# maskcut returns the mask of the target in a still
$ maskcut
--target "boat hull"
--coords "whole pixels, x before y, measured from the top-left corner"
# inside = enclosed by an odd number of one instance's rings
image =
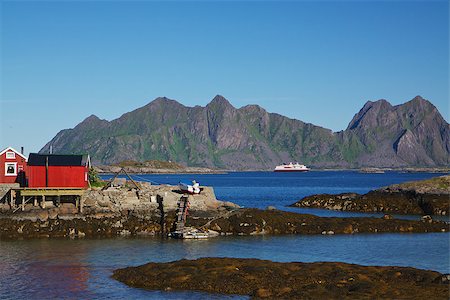
[[[309,168],[302,164],[296,163],[295,164],[291,162],[292,163],[280,165],[275,167],[274,172],[306,172],[310,170]]]
[[[182,192],[188,194],[194,195],[195,194],[199,194],[201,190],[198,186],[189,185],[184,183],[179,183],[179,187],[181,191]]]

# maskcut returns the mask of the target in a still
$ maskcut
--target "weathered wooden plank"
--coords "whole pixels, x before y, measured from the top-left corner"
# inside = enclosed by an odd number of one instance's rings
[[[82,196],[86,190],[82,189],[22,189],[20,190],[16,190],[23,196],[71,196],[69,195],[76,196]]]

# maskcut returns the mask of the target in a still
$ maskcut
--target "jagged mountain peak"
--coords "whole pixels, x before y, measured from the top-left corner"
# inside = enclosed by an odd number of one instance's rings
[[[96,115],[92,114],[86,118],[75,127],[76,128],[85,127],[83,128],[88,128],[97,126],[100,124],[104,123],[108,123],[108,121],[100,119]]]
[[[378,99],[380,100],[372,101],[367,101],[361,110],[362,111],[366,111],[370,109],[378,109],[376,110],[383,109],[390,109],[393,107],[390,102],[385,99]]]
[[[224,97],[220,95],[216,95],[211,101],[212,102],[208,103],[206,107],[217,107],[230,108],[235,109],[235,107]]]
[[[56,153],[89,153],[96,163],[114,163],[129,159],[145,161],[150,159],[170,160],[192,166],[216,167],[236,170],[269,169],[284,161],[300,161],[306,164],[318,167],[358,167],[369,166],[386,167],[426,165],[431,166],[440,166],[448,164],[450,144],[450,126],[440,116],[438,111],[430,110],[428,104],[434,107],[431,103],[419,96],[404,104],[393,106],[386,100],[368,101],[360,111],[356,114],[346,130],[333,134],[330,130],[277,114],[269,113],[263,108],[257,105],[247,105],[236,110],[224,96],[216,95],[206,107],[187,107],[174,100],[164,97],[157,98],[145,106],[124,114],[118,119],[109,122],[92,115],[72,129],[60,131],[41,151],[45,152],[51,144]]]
[[[244,106],[238,109],[241,111],[256,112],[261,112],[266,113],[267,111],[262,107],[258,105],[254,104],[251,104]]]
[[[414,109],[419,110],[423,109],[430,110],[435,109],[435,106],[429,101],[418,95],[411,100],[403,104],[402,104],[395,106],[400,108],[403,107],[410,109]]]
[[[92,114],[91,115],[87,117],[87,118],[82,121],[83,122],[99,121],[100,120],[96,115]]]
[[[429,102],[421,96],[419,95],[415,96],[411,101],[426,101]]]
[[[165,97],[158,97],[152,101],[146,105],[149,106],[157,106],[155,105],[162,106],[171,105],[171,104],[183,106],[182,104],[175,100]]]
[[[381,99],[376,101],[367,101],[360,111],[356,114],[348,125],[347,130],[352,130],[365,125],[374,123],[378,115],[386,112],[392,109],[393,107],[386,99]]]
[[[389,114],[393,112],[399,114],[403,114],[402,118],[413,119],[417,124],[423,116],[431,112],[439,113],[433,104],[420,96],[416,96],[410,101],[398,105],[392,106],[387,100],[383,99],[375,101],[368,101],[358,113],[354,117],[346,129],[355,129],[362,126],[369,127],[374,127],[382,125],[390,118],[392,120],[393,116],[388,117]]]
[[[426,99],[419,95],[416,96],[411,100],[405,103],[423,104],[424,104],[428,105],[432,103],[430,102]]]

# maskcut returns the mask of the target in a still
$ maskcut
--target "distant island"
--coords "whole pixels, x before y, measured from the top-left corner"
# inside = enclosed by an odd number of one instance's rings
[[[197,167],[187,167],[177,163],[169,161],[147,160],[149,161],[139,162],[131,160],[127,160],[116,164],[108,165],[98,165],[94,167],[96,171],[101,174],[110,174],[119,172],[123,169],[125,172],[133,174],[149,174],[153,173],[164,174],[169,174],[174,173],[178,174],[182,173],[201,174],[211,174],[224,173],[223,171],[216,169]]]
[[[48,153],[51,147],[54,153],[89,153],[94,164],[111,165],[128,160],[144,162],[149,160],[172,161],[188,167],[235,170],[270,170],[282,162],[297,161],[314,168],[409,168],[413,167],[428,168],[449,167],[450,127],[433,104],[419,96],[403,104],[392,106],[387,100],[370,101],[354,116],[345,130],[337,132],[267,111],[257,105],[249,105],[236,109],[223,97],[218,95],[206,106],[187,107],[174,100],[158,98],[146,105],[111,121],[102,120],[92,115],[72,129],[62,130],[41,149],[39,153]]]

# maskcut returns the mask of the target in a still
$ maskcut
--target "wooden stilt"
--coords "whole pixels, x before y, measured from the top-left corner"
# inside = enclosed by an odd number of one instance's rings
[[[71,201],[75,201],[75,205],[78,212],[83,212],[84,206],[84,189],[52,189],[48,188],[44,189],[28,189],[10,189],[5,197],[6,197],[6,203],[10,205],[10,209],[14,212],[20,210],[25,211],[27,203],[32,203],[36,208],[40,207],[43,209],[47,208],[47,204],[46,200],[52,201],[52,205],[48,208],[53,207],[53,204],[61,208],[63,199],[61,197],[70,197]]]
[[[80,205],[79,212],[82,213],[83,213],[84,200],[83,196],[80,196]]]
[[[10,198],[11,204],[10,203],[11,209],[12,209],[16,208],[15,207],[16,194],[14,190],[11,190],[10,194]]]

